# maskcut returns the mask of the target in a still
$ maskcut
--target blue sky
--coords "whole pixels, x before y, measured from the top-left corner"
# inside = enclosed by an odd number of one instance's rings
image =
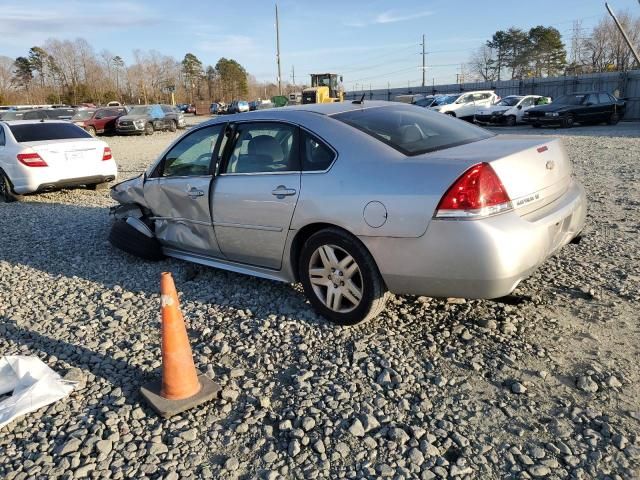
[[[470,53],[499,29],[506,29],[513,25],[524,29],[541,24],[558,28],[569,45],[574,20],[581,19],[585,35],[606,13],[603,0],[539,0],[535,2],[496,0],[485,2],[470,0],[400,0],[336,1],[280,0],[279,4],[283,79],[291,80],[291,69],[295,67],[296,81],[308,80],[308,73],[326,71],[342,73],[346,88],[372,87],[416,85],[421,81],[419,45],[422,33],[426,35],[427,53],[427,82],[449,83],[454,81],[460,64],[467,61]],[[181,60],[186,52],[192,52],[206,64],[213,64],[222,56],[234,58],[260,81],[276,81],[275,50],[274,2],[261,0],[226,1],[172,0],[139,1],[125,0],[87,2],[75,0],[1,0],[0,9],[0,54],[12,57],[25,54],[31,46],[41,44],[48,38],[86,38],[98,53],[105,48],[130,62],[133,49],[156,50]],[[640,17],[640,6],[636,0],[611,0],[610,4],[618,12],[627,9]]]

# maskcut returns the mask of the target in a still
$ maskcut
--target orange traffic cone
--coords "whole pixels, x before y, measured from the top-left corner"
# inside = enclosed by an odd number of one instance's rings
[[[162,383],[156,381],[146,386],[141,387],[141,394],[161,416],[167,417],[186,410],[215,397],[220,390],[220,386],[204,375],[199,376],[196,370],[183,317],[179,309],[179,301],[171,273],[165,272],[161,274],[162,360]]]

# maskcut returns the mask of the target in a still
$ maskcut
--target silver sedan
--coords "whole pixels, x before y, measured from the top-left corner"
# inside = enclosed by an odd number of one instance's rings
[[[287,282],[301,282],[311,305],[321,314],[338,324],[354,324],[376,316],[384,309],[387,292],[438,297],[497,298],[508,294],[549,256],[579,236],[586,220],[585,190],[572,175],[571,164],[559,139],[536,136],[496,135],[465,122],[410,105],[368,101],[310,105],[264,110],[220,118],[198,125],[175,141],[143,175],[112,187],[112,197],[119,202],[110,236],[111,243],[130,253],[152,260],[167,256],[265,278]]]

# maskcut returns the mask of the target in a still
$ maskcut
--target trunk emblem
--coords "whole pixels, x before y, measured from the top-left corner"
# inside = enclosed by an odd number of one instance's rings
[[[538,153],[542,153],[548,150],[548,148],[545,144],[545,146],[538,147],[537,150]]]
[[[551,160],[549,161],[547,161],[545,166],[547,170],[552,170],[555,166],[555,162]]]

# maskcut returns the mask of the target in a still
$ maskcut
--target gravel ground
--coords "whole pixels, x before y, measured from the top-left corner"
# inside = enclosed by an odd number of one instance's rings
[[[336,328],[312,313],[299,288],[170,260],[150,263],[129,256],[109,246],[108,192],[64,191],[30,197],[25,202],[0,205],[0,354],[36,355],[57,371],[81,382],[70,397],[17,420],[0,431],[0,477],[7,479],[70,478],[441,478],[496,479],[513,478],[628,479],[640,477],[640,333],[639,322],[640,124],[567,130],[495,129],[501,133],[562,134],[578,176],[587,188],[590,204],[586,236],[580,244],[567,246],[504,301],[441,300],[422,297],[393,297],[384,315],[359,328]],[[137,388],[159,372],[159,273],[174,272],[198,367],[223,385],[222,399],[167,420],[160,419],[141,401]],[[141,171],[177,134],[157,133],[152,137],[108,138],[123,179]]]

